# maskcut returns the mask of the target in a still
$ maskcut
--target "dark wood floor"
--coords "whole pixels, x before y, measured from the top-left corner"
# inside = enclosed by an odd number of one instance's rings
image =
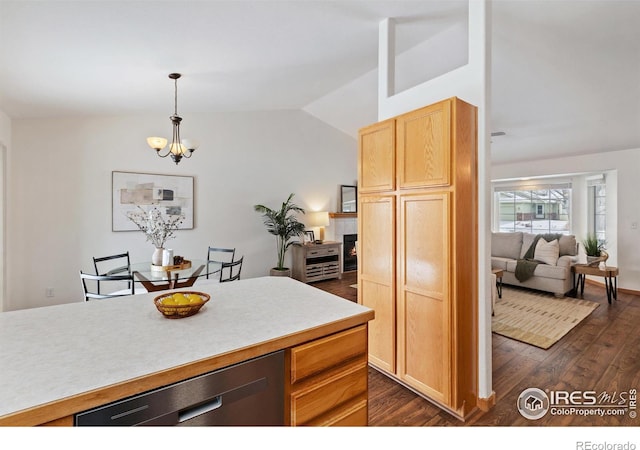
[[[516,408],[517,398],[524,389],[534,387],[547,391],[592,391],[626,397],[631,389],[640,390],[640,297],[618,292],[618,301],[608,305],[604,287],[592,284],[585,284],[584,299],[597,302],[601,305],[586,319],[550,348],[545,350],[493,334],[493,388],[496,394],[496,405],[486,413],[479,412],[464,423],[374,369],[369,368],[369,426],[639,426],[640,419],[630,417],[628,412],[623,416],[607,416],[601,417],[573,415],[560,416],[548,414],[539,420],[533,421],[523,418]],[[357,289],[349,287],[357,282],[357,272],[345,273],[342,280],[331,280],[313,283],[316,287],[357,302]]]

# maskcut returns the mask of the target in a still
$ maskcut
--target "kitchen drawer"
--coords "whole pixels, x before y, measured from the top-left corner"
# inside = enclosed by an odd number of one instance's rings
[[[321,382],[310,384],[308,388],[295,391],[291,393],[291,425],[310,425],[315,418],[320,418],[324,415],[336,419],[336,414],[344,405],[356,400],[366,400],[368,383],[368,370],[366,361],[356,364],[343,371],[325,379]],[[338,413],[337,418],[343,415]]]
[[[319,372],[323,371],[360,356],[366,363],[367,339],[367,327],[363,325],[296,347],[291,350],[291,384],[296,383]]]

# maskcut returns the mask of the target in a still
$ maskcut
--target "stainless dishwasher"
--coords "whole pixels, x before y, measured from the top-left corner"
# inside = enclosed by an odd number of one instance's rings
[[[284,351],[279,351],[170,385],[76,414],[75,419],[75,426],[137,426],[146,425],[169,426],[199,426],[212,425],[231,426],[235,425],[258,426],[275,426],[284,424]]]

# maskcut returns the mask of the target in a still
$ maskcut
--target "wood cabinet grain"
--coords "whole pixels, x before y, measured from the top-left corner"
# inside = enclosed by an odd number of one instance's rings
[[[359,152],[359,283],[358,302],[375,310],[376,317],[369,325],[369,361],[373,366],[462,419],[477,407],[477,155],[476,107],[456,98],[451,98],[360,129]]]

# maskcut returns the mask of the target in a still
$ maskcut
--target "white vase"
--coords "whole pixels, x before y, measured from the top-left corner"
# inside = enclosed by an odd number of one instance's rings
[[[165,266],[169,266],[173,265],[173,250],[171,249],[164,249],[163,254],[162,261],[162,265]]]
[[[163,253],[164,249],[162,248],[155,248],[154,252],[153,252],[151,260],[153,265],[161,266],[162,265]]]

